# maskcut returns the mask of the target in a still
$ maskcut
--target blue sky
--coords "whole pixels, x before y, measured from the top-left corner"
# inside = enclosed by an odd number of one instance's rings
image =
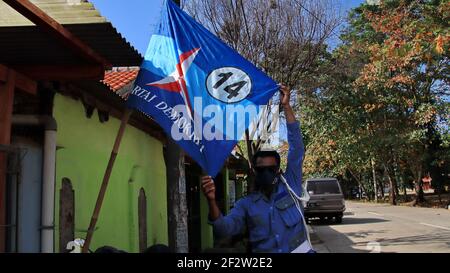
[[[163,0],[90,0],[105,18],[106,17],[118,30],[140,53],[144,54],[146,50],[150,37],[158,20]],[[352,8],[356,7],[365,0],[334,0],[338,6],[342,6],[342,12],[346,12]],[[334,45],[338,40],[335,36],[328,42]]]

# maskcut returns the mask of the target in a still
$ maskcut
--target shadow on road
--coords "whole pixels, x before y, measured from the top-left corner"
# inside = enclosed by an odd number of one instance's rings
[[[385,233],[385,230],[377,230],[353,232],[344,234],[335,230],[333,226],[347,225],[370,224],[375,223],[388,222],[389,220],[374,218],[362,218],[344,217],[342,224],[335,223],[332,219],[326,220],[311,220],[311,225],[316,232],[321,244],[325,245],[329,252],[334,253],[368,253],[373,252],[373,247],[370,246],[369,242],[365,242],[363,246],[361,243],[356,243],[349,238],[364,238],[375,233]],[[362,247],[362,249],[358,249],[354,247]]]
[[[315,230],[316,240],[313,245],[318,253],[328,252],[331,253],[369,253],[369,250],[361,249],[354,249],[355,244],[350,238],[343,234],[335,230],[327,224],[323,224],[312,228]],[[320,251],[325,249],[325,251]]]
[[[426,245],[431,244],[445,244],[450,247],[450,232],[437,232],[435,233],[425,234],[413,236],[406,236],[393,239],[382,239],[378,241],[384,245],[408,245],[415,244],[419,245],[422,244]],[[422,250],[426,252],[426,249]]]

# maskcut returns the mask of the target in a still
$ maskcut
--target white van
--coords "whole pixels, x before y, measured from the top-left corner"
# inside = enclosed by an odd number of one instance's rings
[[[326,218],[335,218],[336,223],[341,223],[345,209],[345,203],[344,198],[340,184],[336,178],[316,178],[312,179],[306,179],[305,188],[310,197],[310,198],[305,209],[305,215],[306,219],[318,217],[322,220]]]

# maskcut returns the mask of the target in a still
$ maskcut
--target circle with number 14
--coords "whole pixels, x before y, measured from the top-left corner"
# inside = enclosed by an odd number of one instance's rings
[[[248,97],[251,91],[252,83],[250,77],[243,71],[239,69],[232,67],[222,67],[211,72],[207,78],[206,82],[206,86],[208,91],[210,95],[216,99],[225,103],[236,103],[241,101]]]

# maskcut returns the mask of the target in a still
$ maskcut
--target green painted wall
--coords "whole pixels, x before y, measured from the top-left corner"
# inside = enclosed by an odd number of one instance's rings
[[[212,226],[208,224],[208,218],[209,210],[207,200],[203,193],[201,191],[200,194],[200,201],[201,223],[201,246],[202,250],[208,249],[213,247],[214,243]]]
[[[144,188],[147,198],[148,245],[159,243],[168,244],[166,188],[166,175],[162,143],[132,126],[128,126],[125,133],[110,181],[91,246],[92,251],[101,246],[108,245],[132,252],[139,252],[138,223],[138,198],[140,188]],[[100,123],[96,112],[90,119],[86,117],[82,102],[57,94],[54,103],[54,117],[58,122],[57,142],[58,148],[56,166],[55,221],[56,226],[55,235],[55,251],[59,251],[59,196],[62,178],[66,177],[71,180],[75,193],[75,238],[85,238],[102,179],[113,145],[120,121],[112,117],[105,123]]]

